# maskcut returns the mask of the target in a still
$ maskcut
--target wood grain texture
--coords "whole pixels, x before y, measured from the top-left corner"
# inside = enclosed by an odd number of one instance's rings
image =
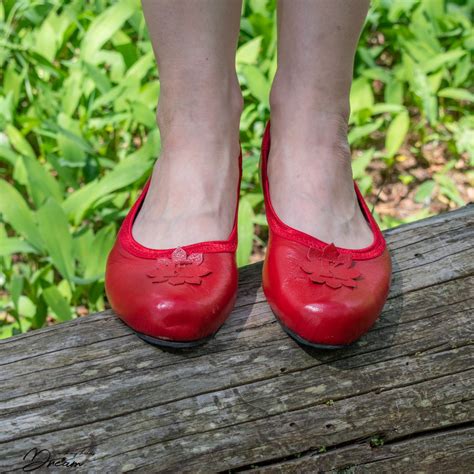
[[[0,341],[0,472],[20,471],[26,462],[23,458],[31,448],[47,449],[57,458],[65,457],[83,463],[73,469],[80,472],[203,472],[256,470],[266,472],[470,472],[474,463],[473,426],[474,410],[473,389],[474,205],[459,210],[385,232],[394,262],[393,287],[381,318],[364,338],[348,349],[328,352],[304,350],[282,332],[265,301],[260,284],[261,263],[241,269],[238,305],[215,339],[200,349],[166,353],[142,342],[109,311]],[[51,466],[43,472],[67,469]],[[84,447],[89,451],[73,457]]]

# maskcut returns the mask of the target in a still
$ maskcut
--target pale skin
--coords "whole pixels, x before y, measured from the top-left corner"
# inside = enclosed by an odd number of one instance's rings
[[[205,241],[227,239],[232,228],[237,198],[239,139],[239,120],[242,109],[242,98],[235,71],[235,53],[238,40],[241,0],[141,0],[158,65],[161,87],[157,115],[162,141],[161,155],[155,166],[150,189],[133,227],[134,238],[146,247],[164,249]],[[270,95],[272,144],[268,168],[271,197],[276,212],[285,223],[319,239],[346,248],[362,248],[371,244],[372,234],[360,210],[353,187],[347,133],[349,98],[355,49],[368,8],[369,0],[278,0],[278,68]]]

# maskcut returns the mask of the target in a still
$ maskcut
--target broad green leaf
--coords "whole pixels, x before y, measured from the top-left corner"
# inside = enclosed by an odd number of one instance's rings
[[[10,224],[16,232],[26,238],[28,242],[38,250],[43,250],[43,243],[36,224],[34,215],[19,192],[11,185],[5,181],[0,180],[0,214],[2,214],[4,220]]]
[[[83,84],[84,76],[82,71],[80,67],[70,68],[70,74],[65,80],[63,89],[64,93],[62,96],[62,106],[64,113],[68,116],[72,116],[76,109],[83,93]]]
[[[261,13],[259,14],[263,15],[266,13],[268,6],[267,4],[268,0],[249,0],[251,7],[252,11],[256,13]]]
[[[36,309],[34,314],[31,320],[32,325],[35,329],[44,326],[46,322],[48,314],[48,306],[44,298],[38,298],[36,301]]]
[[[94,236],[94,231],[90,228],[84,228],[78,234],[74,235],[73,240],[73,249],[75,258],[77,259],[79,263],[83,273],[90,262],[89,255],[93,244]]]
[[[268,108],[269,106],[269,102],[270,84],[269,80],[265,77],[260,68],[253,65],[242,65],[242,73],[246,80],[247,86],[252,95]]]
[[[454,133],[454,137],[456,144],[457,151],[460,153],[466,152],[470,160],[470,167],[474,166],[474,116],[466,116],[457,123],[450,126],[450,130]]]
[[[371,80],[379,80],[385,83],[387,83],[391,82],[392,78],[392,76],[387,70],[380,67],[373,67],[367,69],[363,71],[363,77],[364,77]]]
[[[384,93],[385,97],[385,102],[392,104],[397,104],[401,105],[403,103],[404,91],[403,83],[398,80],[394,79],[386,85]]]
[[[150,52],[144,55],[129,68],[124,77],[124,82],[128,79],[133,78],[140,81],[145,78],[149,70],[156,67],[155,59],[154,55],[151,50]]]
[[[238,48],[236,55],[236,62],[239,67],[242,64],[256,64],[261,49],[261,45],[263,37],[262,36],[258,36],[253,39],[245,43]]]
[[[67,321],[72,319],[72,312],[70,307],[67,301],[57,288],[55,286],[51,286],[43,290],[43,296],[48,305],[54,313],[57,320],[62,321]]]
[[[85,279],[96,278],[100,279],[104,277],[107,258],[110,251],[111,250],[115,240],[115,230],[114,226],[109,226],[101,229],[96,235],[92,242],[92,246],[90,249],[88,257],[88,262],[85,268],[84,277]]]
[[[138,2],[131,0],[120,0],[110,6],[94,19],[92,23],[89,27],[81,43],[81,57],[87,61],[93,62],[93,56],[121,27],[136,11],[139,6]]]
[[[89,142],[82,137],[80,123],[61,112],[58,116],[58,120],[57,123],[52,121],[47,122],[48,127],[50,127],[55,134],[62,134],[74,142],[76,146],[88,153],[93,154],[96,152]]]
[[[30,144],[24,137],[19,130],[18,130],[12,125],[7,125],[6,130],[9,139],[12,146],[20,153],[31,157],[35,159],[37,158]]]
[[[61,127],[58,127],[56,136],[57,142],[61,156],[60,161],[61,165],[74,168],[81,168],[85,165],[86,159],[86,152],[93,153],[94,151],[90,145],[81,135],[81,131],[79,123],[64,113],[60,113],[58,116],[58,123]]]
[[[365,195],[369,193],[372,186],[372,181],[373,183],[372,176],[370,175],[363,175],[363,176],[358,179],[357,178],[357,183],[362,195]]]
[[[248,131],[253,123],[258,119],[259,115],[256,104],[252,103],[245,107],[241,116],[240,123],[240,130],[244,133]]]
[[[29,329],[30,325],[29,321],[34,315],[36,311],[36,306],[31,300],[31,299],[24,295],[20,295],[18,303],[18,311],[21,317],[22,328],[24,332]]]
[[[454,202],[459,206],[464,206],[466,203],[462,198],[455,184],[452,179],[448,176],[442,173],[438,173],[435,175],[435,179],[438,184],[440,188],[441,193],[445,195],[449,199]]]
[[[22,157],[9,147],[0,145],[0,160],[6,161],[8,163],[14,167],[16,163],[19,159],[20,161]]]
[[[472,59],[470,55],[466,55],[457,63],[454,74],[453,82],[453,86],[457,87],[462,85],[469,75],[472,69]]]
[[[429,19],[426,14],[425,8],[428,3],[435,3],[439,0],[430,0],[423,2],[424,4],[419,6],[412,15],[410,29],[417,41],[414,42],[422,52],[426,54],[425,58],[435,55],[442,52],[442,48],[437,36],[439,32],[437,25],[437,21],[433,18]]]
[[[23,80],[26,73],[26,69],[23,69],[20,74],[16,72],[15,62],[11,61],[6,68],[5,73],[3,84],[4,90],[6,94],[12,93],[13,97],[13,103],[15,107],[19,100],[22,87]]]
[[[19,315],[19,302],[21,294],[23,290],[24,284],[24,280],[23,276],[19,275],[13,275],[10,286],[10,292],[12,301],[16,311]]]
[[[9,92],[5,98],[0,95],[0,125],[3,129],[4,123],[9,123],[13,121],[13,113],[14,109],[13,98],[13,93]]]
[[[418,188],[414,196],[415,201],[419,203],[423,203],[429,200],[433,194],[434,188],[436,184],[434,180],[430,180],[423,182]]]
[[[104,74],[100,68],[90,63],[84,62],[85,67],[87,71],[89,77],[92,79],[100,93],[104,94],[110,91],[112,87],[112,85],[108,78],[106,74]]]
[[[385,144],[387,156],[389,158],[393,157],[397,152],[404,141],[408,131],[410,122],[409,116],[407,111],[402,111],[404,112],[399,113],[391,123],[387,131]]]
[[[370,49],[367,48],[362,45],[360,45],[360,46],[357,50],[357,54],[365,64],[365,66],[369,67],[370,68],[374,68],[378,66],[374,60],[374,58],[372,52],[372,48]]]
[[[57,135],[57,141],[60,153],[62,157],[60,160],[61,165],[74,168],[81,168],[85,166],[86,160],[86,154],[83,149],[79,147],[77,143],[68,136],[61,133]]]
[[[34,51],[46,58],[50,62],[52,62],[56,56],[58,49],[62,44],[64,35],[74,18],[69,12],[64,10],[59,16],[53,8],[49,14],[38,29],[34,33]]]
[[[420,41],[416,38],[408,39],[401,37],[399,40],[401,46],[403,50],[407,51],[410,56],[414,59],[417,64],[423,63],[426,59],[431,57],[436,54],[436,53],[430,45],[422,41]]]
[[[74,276],[74,263],[72,237],[69,228],[67,218],[60,204],[50,197],[43,206],[37,212],[38,225],[39,231],[44,243],[45,248],[53,264],[62,276],[71,282]]]
[[[142,124],[149,128],[156,128],[156,117],[155,112],[146,105],[140,102],[134,102],[132,105],[132,109],[134,113],[135,119],[137,122]]]
[[[426,13],[428,17],[432,20],[435,25],[437,21],[442,20],[446,14],[445,9],[445,0],[432,0],[426,1],[423,2],[423,9]]]
[[[263,202],[263,195],[260,193],[255,193],[249,192],[245,194],[245,199],[249,201],[250,205],[255,209],[257,206]]]
[[[461,101],[465,101],[474,102],[474,94],[470,92],[466,89],[448,87],[443,89],[438,92],[438,96],[452,99]]]
[[[458,50],[454,50],[444,53],[439,54],[434,57],[427,60],[421,66],[425,73],[429,73],[435,71],[441,67],[447,65],[454,63],[467,53],[465,51],[460,49]]]
[[[372,116],[380,114],[390,113],[391,114],[402,112],[402,111],[406,110],[404,106],[392,103],[377,103],[373,106],[372,111]]]
[[[106,93],[98,97],[91,105],[90,111],[92,112],[99,109],[104,106],[110,106],[110,104],[115,102],[115,100],[122,96],[126,89],[126,85],[121,84],[111,89]]]
[[[1,257],[19,253],[23,254],[32,253],[37,253],[37,250],[33,247],[27,242],[21,239],[17,238],[8,238],[0,237],[0,255]]]
[[[443,69],[435,73],[429,75],[428,78],[428,82],[430,85],[431,92],[435,95],[438,90],[445,75],[445,70]]]
[[[253,223],[260,226],[264,227],[268,227],[268,222],[265,214],[259,214],[254,216]]]
[[[384,121],[381,117],[375,121],[371,123],[365,125],[352,127],[348,135],[348,141],[351,145],[361,139],[368,136],[380,128],[384,122]]]
[[[365,175],[365,171],[367,167],[370,163],[375,153],[375,148],[370,149],[365,151],[359,156],[352,161],[352,166],[353,178],[357,180],[362,179]]]
[[[374,97],[373,92],[371,86],[369,82],[366,78],[361,77],[353,81],[350,94],[350,102],[351,112],[354,113],[359,111],[363,109],[370,109],[374,104]]]
[[[123,80],[126,72],[126,67],[123,56],[118,51],[110,50],[101,50],[96,52],[94,56],[95,61],[94,64],[100,67],[107,67],[107,77],[110,79],[111,83],[118,83]],[[135,50],[133,46],[131,47]]]
[[[8,324],[4,324],[0,325],[0,339],[5,339],[11,337],[16,334],[15,333],[15,329],[17,329],[18,328],[17,323],[12,323]],[[1,9],[1,4],[0,7]]]
[[[238,266],[242,266],[248,264],[251,253],[252,253],[254,228],[253,224],[254,218],[254,211],[249,201],[244,197],[240,198],[239,207],[238,232],[239,241],[236,256]]]
[[[123,127],[128,128],[129,124],[134,118],[131,112],[117,114],[96,118],[90,119],[88,123],[90,127],[90,129],[95,131],[95,133],[99,133],[103,129],[118,127]]]
[[[150,153],[150,145],[151,144],[153,151],[156,147],[155,134],[150,134],[148,139],[149,145],[143,145],[144,152],[139,151],[120,162],[113,170],[108,173],[100,180],[89,183],[69,196],[63,203],[64,209],[68,216],[77,224],[81,221],[84,215],[93,204],[102,197],[131,184],[143,177],[143,175],[149,171],[153,165],[152,159],[155,155]]]
[[[424,73],[419,67],[414,67],[413,72],[412,82],[413,92],[419,96],[422,102],[424,112],[430,123],[430,124],[434,124],[437,122],[438,110],[438,104],[436,98],[432,92],[427,76]]]
[[[160,89],[160,85],[159,81],[150,81],[141,87],[137,96],[137,100],[145,104],[151,104],[155,105],[158,101]]]
[[[409,13],[412,9],[415,4],[418,3],[418,0],[405,0],[403,1],[386,3],[388,7],[389,5],[388,20],[391,22],[396,23],[399,19],[403,13]]]
[[[34,44],[33,48],[37,53],[45,58],[51,63],[54,59],[56,54],[57,46],[58,42],[56,40],[55,31],[50,21],[49,22],[50,17],[48,16],[42,24],[40,28],[35,32],[34,37]]]
[[[24,156],[23,159],[24,164],[27,174],[28,188],[29,194],[38,208],[48,197],[53,197],[57,202],[62,202],[63,198],[61,189],[58,183],[48,171],[46,171],[45,167],[36,160],[28,156]]]
[[[24,163],[23,159],[20,159],[15,162],[13,170],[13,179],[17,187],[18,186],[27,186],[28,181],[27,178],[27,172]]]

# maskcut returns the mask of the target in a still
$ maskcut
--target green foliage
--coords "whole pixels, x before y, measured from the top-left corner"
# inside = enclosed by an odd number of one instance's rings
[[[120,221],[132,204],[159,154],[160,144],[154,112],[160,89],[154,58],[138,0],[48,1],[4,0],[0,8],[0,338],[38,327],[55,320],[66,321],[84,310],[95,311],[104,309],[104,267]],[[474,2],[449,0],[373,0],[356,58],[349,140],[354,150],[366,150],[354,160],[354,174],[364,193],[371,193],[372,179],[365,171],[376,159],[389,172],[402,148],[409,146],[417,157],[413,143],[445,142],[454,159],[416,190],[416,201],[425,202],[438,192],[457,205],[463,205],[459,192],[447,173],[461,153],[469,153],[474,164],[474,122],[470,113],[473,100],[471,59],[474,37],[470,15]],[[258,168],[261,135],[269,115],[269,93],[276,66],[275,1],[247,0],[244,7],[236,65],[245,100],[241,123],[241,139],[245,159],[240,210],[238,263],[247,264],[254,246],[267,236]],[[399,180],[411,183],[409,174]],[[385,220],[386,226],[398,223]]]

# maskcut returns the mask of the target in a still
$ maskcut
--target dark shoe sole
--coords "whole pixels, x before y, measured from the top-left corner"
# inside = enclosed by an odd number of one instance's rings
[[[198,340],[188,341],[175,341],[157,338],[144,334],[134,331],[137,336],[141,339],[148,343],[157,347],[163,348],[178,349],[182,349],[193,348],[198,347],[204,344],[211,339],[214,335],[209,336]]]
[[[309,347],[315,349],[330,350],[334,350],[347,348],[351,346],[351,344],[345,345],[333,345],[313,343],[303,338],[292,331],[286,327],[280,322],[279,318],[275,315],[276,318],[283,330],[293,339],[298,343],[304,346]]]

